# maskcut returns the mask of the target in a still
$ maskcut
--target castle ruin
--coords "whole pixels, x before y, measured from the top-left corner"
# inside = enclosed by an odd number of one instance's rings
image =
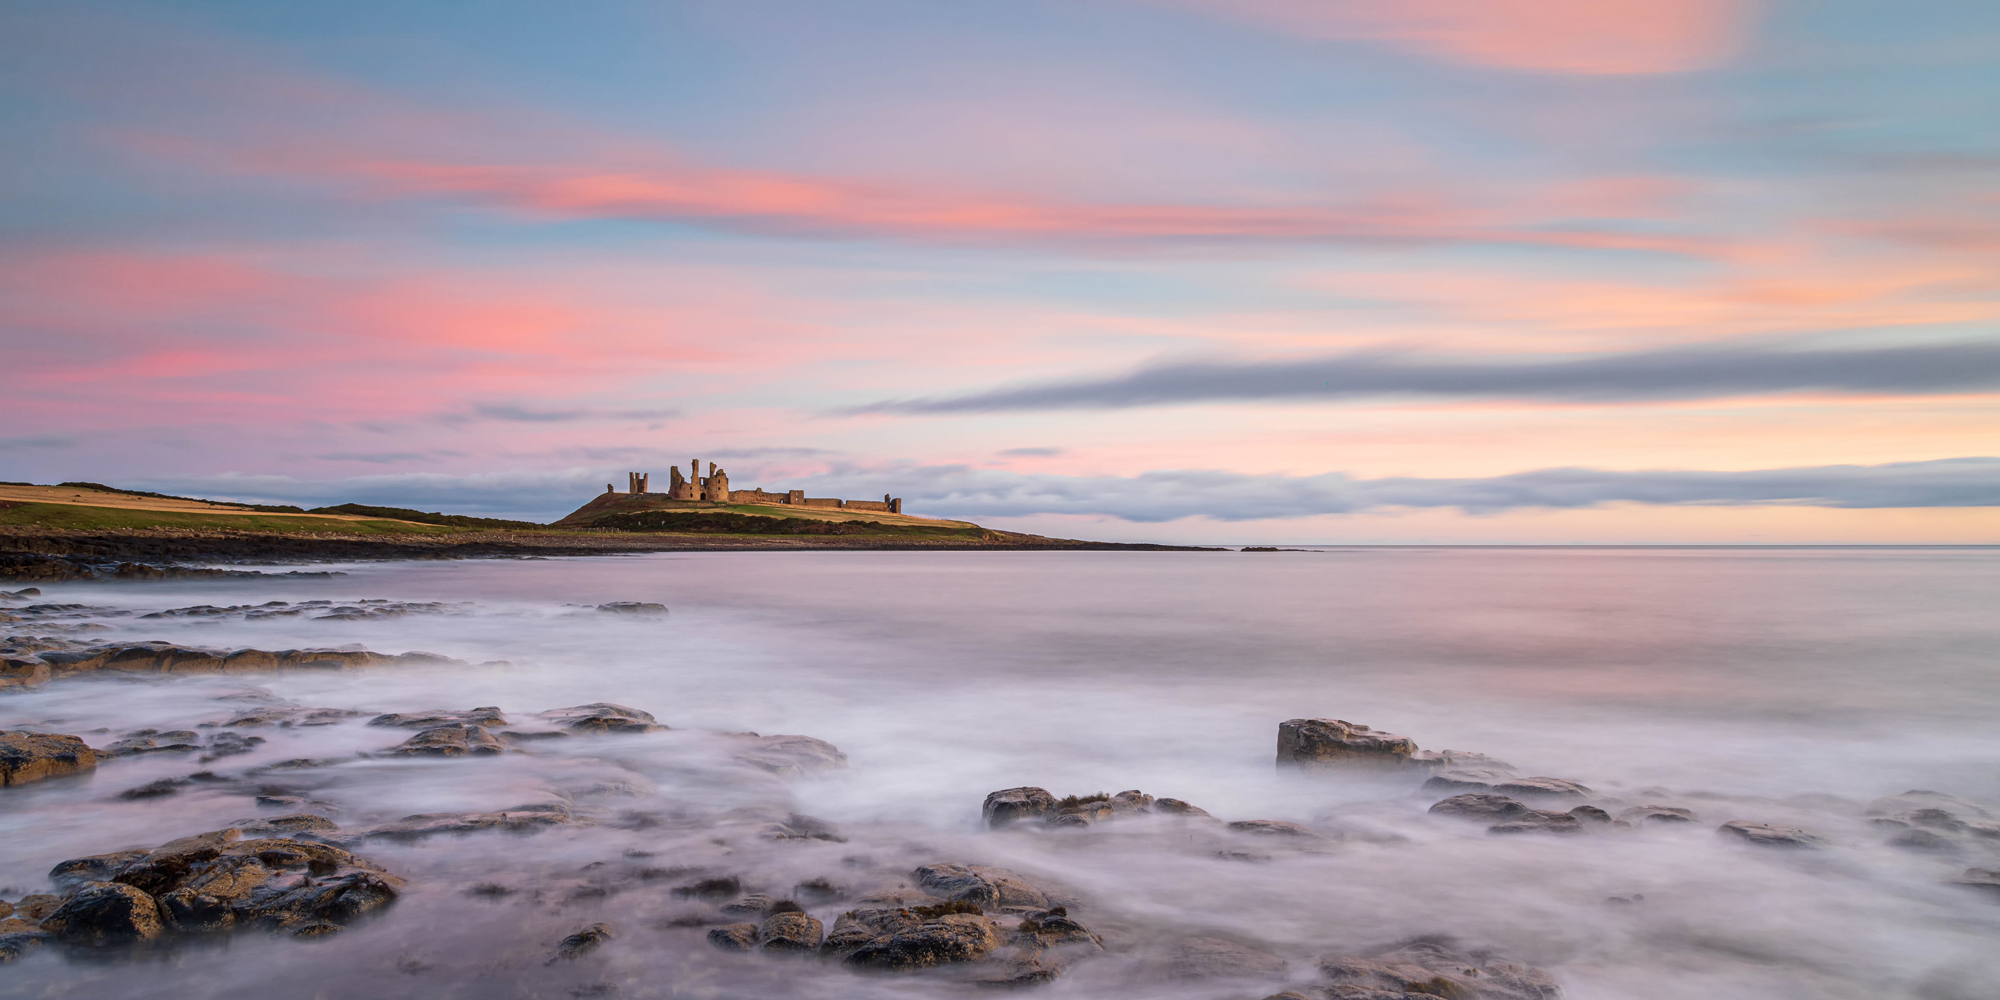
[[[731,490],[726,472],[711,461],[707,477],[701,475],[701,460],[693,460],[688,476],[676,466],[671,468],[666,497],[672,500],[746,504],[824,507],[901,514],[903,500],[886,494],[881,501],[806,497],[802,489],[782,493],[768,492],[758,488]],[[651,492],[649,486],[650,474],[631,471],[628,475],[628,493],[646,494]],[[612,484],[607,484],[606,494],[617,493]]]

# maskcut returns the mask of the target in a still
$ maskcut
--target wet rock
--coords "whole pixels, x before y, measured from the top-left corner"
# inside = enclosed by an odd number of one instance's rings
[[[798,777],[809,773],[844,768],[848,765],[847,756],[831,743],[808,736],[796,735],[779,735],[761,736],[738,737],[749,744],[733,754],[734,760],[782,777]]]
[[[798,882],[793,888],[794,897],[812,902],[823,903],[837,901],[846,897],[848,890],[846,886],[823,876]]]
[[[507,725],[507,719],[497,706],[486,706],[463,710],[439,709],[408,713],[395,713],[379,715],[369,721],[367,725],[421,729],[449,725],[497,726]]]
[[[13,932],[0,933],[0,965],[9,964],[19,960],[39,948],[50,938],[48,934],[36,931],[17,931]]]
[[[1517,777],[1499,768],[1477,768],[1473,769],[1453,769],[1433,776],[1424,783],[1423,790],[1429,792],[1483,792],[1521,798],[1583,798],[1592,792],[1588,787],[1572,780],[1552,777]]]
[[[1947,854],[1959,853],[1960,847],[1956,841],[1931,830],[1921,829],[1906,829],[1887,840],[1885,845],[1904,850],[1928,853]]]
[[[594,950],[615,937],[614,929],[608,924],[599,922],[588,926],[566,937],[557,945],[554,956],[549,959],[547,964],[553,964],[559,961],[572,961]]]
[[[1101,950],[1102,941],[1097,935],[1069,916],[1065,907],[1057,906],[1045,911],[1026,915],[1016,933],[1037,949],[1070,945],[1086,945],[1092,950]]]
[[[75,859],[61,862],[50,871],[48,878],[58,886],[69,889],[86,882],[107,881],[133,863],[151,853],[148,849],[135,849]]]
[[[949,964],[970,962],[984,957],[1003,945],[1005,939],[996,921],[981,914],[952,913],[926,918],[906,909],[890,919],[905,925],[889,933],[873,937],[845,955],[845,962],[856,967],[895,971],[929,968]]]
[[[1236,832],[1265,837],[1320,838],[1319,834],[1299,824],[1285,821],[1263,820],[1249,820],[1228,823],[1228,829]]]
[[[566,806],[552,803],[519,806],[508,810],[486,813],[460,813],[416,814],[365,831],[361,836],[405,840],[417,840],[440,834],[458,834],[494,830],[522,833],[533,832],[570,823],[573,817]]]
[[[764,920],[758,932],[757,945],[760,950],[769,953],[808,953],[816,951],[820,947],[823,935],[822,922],[794,909],[793,911],[774,913]]]
[[[757,893],[751,893],[739,897],[719,907],[720,912],[730,917],[756,917],[760,918],[769,913],[777,901],[768,895]]]
[[[644,733],[668,727],[659,725],[651,714],[624,706],[608,703],[594,703],[538,713],[538,718],[576,734],[589,735]]]
[[[1122,815],[1137,813],[1142,814],[1151,813],[1151,808],[1156,801],[1155,797],[1136,789],[1120,791],[1111,797],[1109,804],[1115,814]]]
[[[219,723],[202,723],[203,727],[250,728],[273,726],[285,728],[335,725],[347,719],[356,717],[363,713],[353,710],[330,708],[315,708],[300,706],[267,706],[242,711]]]
[[[1280,723],[1277,742],[1277,761],[1279,766],[1313,770],[1346,768],[1401,769],[1419,765],[1411,759],[1419,751],[1415,741],[1407,737],[1374,730],[1367,726],[1334,719],[1293,719]]]
[[[255,837],[287,836],[294,837],[328,836],[339,832],[338,824],[326,817],[314,814],[296,814],[284,816],[244,820],[232,825],[246,836]]]
[[[1425,782],[1421,790],[1425,792],[1438,793],[1473,792],[1490,792],[1496,784],[1516,780],[1511,771],[1499,768],[1451,768],[1434,775]]]
[[[1579,818],[1568,813],[1542,810],[1530,810],[1500,823],[1490,826],[1486,832],[1490,835],[1510,835],[1544,833],[1549,834],[1574,834],[1583,832],[1584,827]]]
[[[38,923],[54,912],[63,904],[65,897],[53,894],[29,894],[14,904],[14,917]]]
[[[66,944],[89,946],[110,946],[153,940],[166,932],[158,906],[152,895],[134,886],[113,882],[86,882],[59,908],[42,921],[42,930]]]
[[[256,747],[267,741],[261,736],[250,736],[246,737],[234,732],[223,732],[211,736],[204,752],[199,759],[204,763],[225,757],[249,753]]]
[[[101,758],[115,758],[155,752],[190,752],[200,750],[201,734],[187,730],[163,732],[152,730],[141,730],[109,744],[98,751]]]
[[[1285,974],[1288,963],[1278,955],[1238,942],[1216,937],[1194,937],[1177,942],[1170,948],[1166,962],[1166,972],[1175,979],[1245,978],[1275,978]]]
[[[35,733],[26,731],[0,731],[0,786],[15,786],[93,770],[98,762],[98,755],[77,736]]]
[[[1533,810],[1526,804],[1507,796],[1489,793],[1472,792],[1455,795],[1435,803],[1427,810],[1430,814],[1448,816],[1484,822],[1496,822],[1508,820]]]
[[[156,895],[169,891],[183,881],[196,866],[219,857],[224,849],[241,839],[241,832],[233,827],[177,839],[153,849],[118,871],[111,880],[135,886]]]
[[[180,788],[192,784],[187,779],[156,779],[155,781],[121,791],[118,796],[121,800],[142,800],[169,797],[177,794]]]
[[[972,979],[974,985],[985,988],[1010,989],[1023,989],[1047,984],[1060,977],[1065,967],[1055,957],[1044,952],[1029,951],[1014,955],[996,963],[991,970]]]
[[[982,803],[982,819],[989,828],[1000,828],[1019,821],[1032,820],[1044,820],[1055,812],[1057,800],[1050,792],[1040,787],[1025,786],[991,792]]]
[[[38,687],[49,682],[52,677],[51,665],[36,656],[7,655],[0,657],[0,689]]]
[[[1585,824],[1594,825],[1609,825],[1612,821],[1610,814],[1605,810],[1596,806],[1588,805],[1581,805],[1568,810],[1569,814]]]
[[[1686,808],[1655,805],[1642,805],[1624,809],[1617,815],[1617,820],[1636,826],[1686,823],[1695,822],[1698,818],[1694,812]]]
[[[736,923],[713,928],[708,931],[707,938],[710,944],[722,950],[747,952],[753,950],[758,942],[760,927],[754,923]]]
[[[668,614],[668,609],[665,605],[657,603],[626,601],[620,601],[598,605],[596,611],[614,614],[644,616],[656,616]]]
[[[460,723],[435,727],[421,731],[398,746],[386,752],[389,756],[428,756],[457,757],[506,753],[506,744],[480,726]]]
[[[1952,795],[1923,789],[1913,789],[1900,794],[1875,800],[1866,807],[1866,814],[1873,816],[1894,816],[1919,810],[1938,809],[1958,816],[1986,820],[1999,818],[1983,807]]]
[[[223,848],[217,857],[194,866],[171,890],[158,894],[160,907],[170,924],[180,932],[214,931],[240,926],[290,930],[314,923],[340,924],[395,901],[405,881],[338,847],[283,838],[259,838],[235,843]]]
[[[1996,901],[2000,901],[2000,869],[1967,868],[1958,878],[1951,880],[1950,884],[1961,886],[1983,892],[1992,896]]]
[[[1175,798],[1159,798],[1154,801],[1153,808],[1156,813],[1194,818],[1198,817],[1205,818],[1211,816],[1207,811]]]
[[[1047,909],[1051,904],[1047,894],[1010,870],[987,866],[950,863],[937,863],[919,867],[911,874],[925,891],[941,899],[971,903],[986,909],[1013,906]]]
[[[847,838],[840,835],[836,827],[828,822],[808,815],[794,813],[786,815],[785,820],[767,823],[759,831],[759,837],[769,840],[814,840],[837,843],[847,843]]]
[[[51,669],[51,679],[95,672],[160,674],[238,673],[292,670],[342,670],[384,666],[463,665],[462,661],[418,651],[392,656],[358,648],[224,651],[180,646],[161,641],[49,651],[37,655]]]
[[[1799,828],[1740,820],[1723,823],[1717,830],[1718,834],[1758,846],[1784,848],[1815,848],[1825,845],[1825,839]]]
[[[1321,997],[1366,1000],[1382,997],[1398,1000],[1443,997],[1453,1000],[1557,1000],[1562,994],[1558,985],[1543,971],[1499,960],[1489,952],[1461,952],[1449,939],[1429,938],[1408,942],[1391,950],[1368,957],[1334,957],[1322,959],[1319,971],[1333,985],[1316,993]]]
[[[741,880],[737,877],[732,875],[704,879],[672,889],[673,895],[685,898],[718,899],[726,899],[738,896],[742,891]]]

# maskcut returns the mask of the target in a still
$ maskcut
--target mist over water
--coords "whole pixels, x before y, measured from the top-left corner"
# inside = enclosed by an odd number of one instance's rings
[[[480,665],[252,675],[74,679],[0,696],[0,726],[76,734],[98,747],[136,729],[191,729],[250,705],[282,702],[363,712],[340,725],[256,730],[268,743],[206,765],[173,753],[106,761],[91,776],[0,790],[0,897],[47,891],[57,861],[161,842],[267,814],[238,788],[194,784],[165,799],[121,800],[119,791],[206,768],[232,776],[296,757],[336,763],[268,776],[350,830],[414,815],[567,802],[579,822],[530,834],[483,832],[352,848],[411,882],[401,901],[333,937],[302,941],[250,932],[136,955],[85,959],[49,948],[0,971],[0,997],[316,996],[933,997],[983,993],[942,973],[863,975],[820,961],[722,953],[706,943],[700,905],[669,890],[703,874],[739,874],[747,888],[788,899],[796,882],[825,877],[856,895],[897,886],[915,865],[946,860],[1003,865],[1063,894],[1108,949],[1039,990],[1049,997],[1258,998],[1315,979],[1313,961],[1440,933],[1547,970],[1573,998],[1989,998],[2000,979],[2000,904],[1948,880],[1970,867],[2000,867],[2000,840],[1965,837],[1948,852],[1899,850],[1867,811],[1876,798],[1928,788],[2000,814],[2000,555],[1992,550],[1593,550],[1369,549],[1295,553],[917,552],[710,553],[557,560],[351,565],[335,578],[43,587],[42,602],[89,604],[90,638],[265,649],[360,644],[378,652],[430,651]],[[1278,722],[1301,716],[1345,719],[1589,785],[1606,809],[1656,803],[1693,809],[1699,822],[1563,837],[1490,837],[1483,826],[1430,815],[1419,777],[1280,774],[1272,760]],[[511,717],[602,700],[652,712],[669,732],[550,740],[493,759],[372,758],[412,733],[364,724],[375,713],[497,705]],[[1077,831],[981,830],[985,794],[1025,784],[1067,795],[1136,788],[1193,802],[1221,819],[1298,821],[1325,836],[1281,843],[1212,826],[1138,819]],[[377,620],[137,618],[165,608],[323,599],[449,602],[446,612]],[[1284,956],[1290,968],[1265,980],[1175,979],[1162,956],[1187,936],[1225,936]],[[840,746],[850,768],[785,779],[735,764],[726,732],[809,734]],[[1765,851],[1716,836],[1717,824],[1736,819],[1800,826],[1830,841],[1819,851]],[[832,823],[846,841],[761,839],[757,825],[798,812]],[[558,939],[601,920],[619,937],[577,962],[544,964]],[[605,601],[660,601],[671,615],[627,618],[592,610]],[[852,901],[800,902],[829,925]],[[469,896],[479,882],[510,887],[510,896]]]

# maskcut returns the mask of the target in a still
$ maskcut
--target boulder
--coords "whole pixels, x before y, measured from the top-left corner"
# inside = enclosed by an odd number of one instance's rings
[[[1428,1000],[1442,996],[1451,1000],[1558,1000],[1562,994],[1560,987],[1543,971],[1499,960],[1487,951],[1462,952],[1447,938],[1421,938],[1368,957],[1341,956],[1321,959],[1319,968],[1331,986],[1318,992],[1321,997],[1361,1000]]]
[[[1283,958],[1270,952],[1231,940],[1214,937],[1195,937],[1176,942],[1169,950],[1166,965],[1167,974],[1176,979],[1244,978],[1276,978],[1285,975],[1288,964]]]
[[[1332,719],[1293,719],[1280,723],[1277,742],[1277,761],[1279,766],[1311,770],[1350,768],[1392,770],[1426,766],[1412,758],[1419,751],[1416,743],[1408,737],[1377,731],[1363,725]]]
[[[1205,818],[1211,815],[1204,810],[1176,798],[1162,798],[1154,800],[1153,807],[1155,813],[1194,818]]]
[[[741,880],[735,875],[707,878],[677,887],[672,890],[673,895],[684,898],[717,899],[729,899],[742,893]]]
[[[995,909],[1008,906],[1047,909],[1051,904],[1047,894],[1012,871],[996,867],[947,863],[936,863],[916,868],[912,875],[926,892],[945,900],[971,903],[984,909]]]
[[[1824,838],[1795,827],[1741,820],[1734,820],[1722,824],[1717,830],[1719,835],[1762,847],[1787,848],[1814,848],[1822,846],[1826,843]]]
[[[455,724],[483,726],[498,726],[507,724],[507,719],[497,706],[486,706],[463,710],[438,709],[408,713],[396,713],[379,715],[369,721],[367,725],[422,729]]]
[[[51,935],[37,931],[13,931],[0,933],[0,965],[10,964],[22,958],[40,947]]]
[[[1505,795],[1473,792],[1455,795],[1437,802],[1428,809],[1429,814],[1457,817],[1475,821],[1490,822],[1505,821],[1532,811],[1529,806]]]
[[[821,921],[795,910],[773,913],[764,920],[757,934],[757,947],[765,953],[810,953],[818,950],[822,942],[823,926]]]
[[[736,761],[781,777],[798,777],[813,772],[841,769],[848,766],[848,757],[834,745],[826,741],[803,735],[779,735],[761,736],[750,734],[736,737],[745,744],[732,755]]]
[[[424,756],[457,757],[506,753],[507,745],[479,725],[455,723],[423,730],[386,753],[391,756]]]
[[[1487,831],[1489,835],[1511,835],[1536,833],[1559,834],[1576,834],[1584,831],[1584,826],[1578,817],[1565,812],[1541,810],[1531,810],[1489,827]]]
[[[1568,810],[1568,814],[1576,818],[1582,823],[1592,825],[1608,825],[1613,821],[1610,815],[1605,809],[1591,805],[1580,805]]]
[[[927,918],[909,910],[901,910],[892,920],[901,926],[889,933],[872,937],[847,953],[844,961],[857,967],[896,971],[926,968],[981,959],[1003,945],[1005,938],[997,921],[982,914],[949,913]]]
[[[14,786],[94,770],[99,756],[78,737],[69,735],[45,734],[22,731],[0,731],[0,786]]]
[[[711,945],[726,951],[749,951],[756,947],[760,930],[759,925],[754,923],[736,923],[713,928],[708,931],[707,939]]]
[[[71,889],[86,882],[107,881],[136,861],[152,853],[144,848],[68,860],[57,864],[49,873],[50,880],[59,887]]]
[[[608,924],[599,922],[588,926],[564,938],[557,946],[554,955],[544,964],[553,964],[560,961],[572,961],[594,950],[615,937],[614,929]]]
[[[652,714],[612,703],[592,703],[547,711],[537,714],[539,718],[574,733],[583,735],[630,734],[642,733],[668,728],[658,724]]]
[[[134,886],[115,882],[84,882],[63,905],[42,921],[42,929],[67,945],[104,946],[129,944],[156,939],[166,931],[154,896]]]
[[[982,806],[982,819],[989,828],[1000,828],[1022,820],[1043,820],[1055,812],[1057,800],[1050,792],[1040,787],[1025,786],[992,792],[986,797]]]
[[[1636,826],[1688,823],[1696,821],[1698,816],[1687,808],[1656,805],[1641,805],[1622,810],[1617,817],[1619,821]]]

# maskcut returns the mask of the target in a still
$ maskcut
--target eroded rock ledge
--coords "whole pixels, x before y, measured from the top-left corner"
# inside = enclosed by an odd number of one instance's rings
[[[378,653],[359,648],[328,648],[269,651],[253,649],[226,651],[156,641],[10,653],[0,658],[0,688],[38,686],[52,680],[92,674],[143,674],[166,675],[252,673],[290,670],[344,670],[370,667],[464,665],[464,661],[426,652],[410,652],[397,655]]]

